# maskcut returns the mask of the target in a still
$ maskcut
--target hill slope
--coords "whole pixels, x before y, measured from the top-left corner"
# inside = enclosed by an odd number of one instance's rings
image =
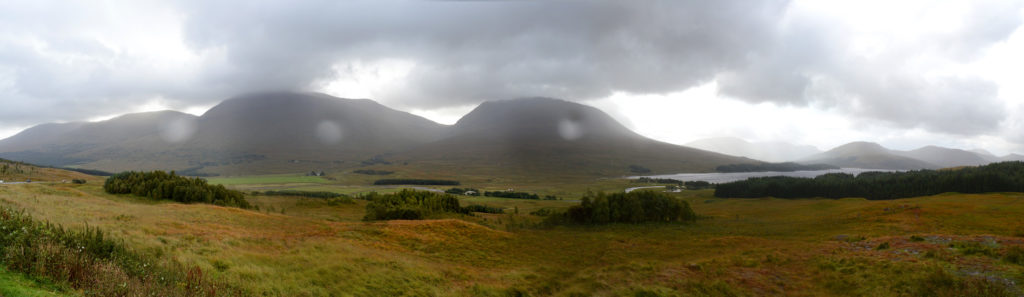
[[[439,139],[443,136],[445,126],[408,113],[393,110],[370,100],[341,99],[321,94],[283,92],[244,95],[226,100],[199,117],[172,111],[132,114],[101,122],[39,125],[0,142],[0,156],[52,166],[75,166],[110,171],[162,169],[244,174],[300,171],[326,168],[371,157],[376,154],[403,150]]]
[[[118,157],[128,155],[128,151],[150,151],[166,144],[165,138],[174,138],[172,131],[179,123],[188,123],[195,120],[195,116],[174,111],[158,111],[123,115],[109,120],[97,122],[84,122],[53,124],[44,124],[33,127],[11,137],[0,141],[0,157],[49,166],[67,166],[110,157]]]
[[[928,146],[917,149],[903,152],[897,151],[896,154],[903,156],[912,158],[923,161],[943,167],[967,166],[987,164],[993,162],[988,160],[978,153],[958,149],[954,149],[934,146]]]
[[[899,153],[885,148],[876,143],[864,142],[852,142],[822,153],[814,155],[800,161],[807,164],[817,163],[833,165],[848,168],[883,169],[903,170],[926,169],[932,169],[940,167],[940,166],[916,159],[900,155]]]
[[[393,156],[399,160],[405,160],[463,174],[496,174],[502,172],[517,175],[552,175],[615,176],[645,174],[653,172],[665,173],[713,171],[719,165],[756,162],[751,159],[736,157],[655,141],[634,133],[600,110],[589,106],[555,99],[541,98],[527,98],[514,100],[485,102],[458,121],[452,128],[452,137]]]

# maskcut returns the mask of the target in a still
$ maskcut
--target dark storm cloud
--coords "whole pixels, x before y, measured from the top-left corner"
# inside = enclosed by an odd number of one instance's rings
[[[834,109],[861,119],[883,122],[898,127],[918,127],[938,132],[960,134],[991,132],[1005,116],[993,83],[974,77],[944,76],[923,77],[914,66],[918,54],[970,62],[983,49],[1003,39],[1020,24],[1019,6],[979,5],[967,14],[959,32],[947,32],[897,44],[869,60],[854,52],[847,29],[828,20],[792,14],[789,1],[759,1],[462,1],[440,2],[371,1],[197,1],[137,4],[135,8],[117,9],[93,3],[47,3],[0,8],[0,94],[11,109],[0,109],[0,125],[21,125],[58,120],[76,120],[115,113],[155,98],[172,107],[214,103],[230,95],[263,90],[316,89],[318,83],[348,76],[353,65],[395,59],[414,63],[406,77],[374,98],[396,107],[428,109],[524,96],[543,96],[579,100],[602,98],[619,91],[641,94],[676,92],[717,79],[722,94],[742,100]],[[160,45],[128,50],[104,42],[125,32],[134,32],[125,43],[147,44],[152,36],[184,44],[185,57],[162,62]],[[146,25],[170,19],[177,30],[153,32]]]
[[[202,1],[188,19],[188,37],[195,48],[225,47],[234,70],[218,84],[293,87],[331,74],[328,66],[343,61],[395,58],[416,61],[403,87],[380,99],[407,106],[432,107],[471,103],[487,100],[536,95],[574,99],[602,98],[617,90],[640,93],[658,93],[681,90],[710,79],[719,71],[743,64],[746,55],[770,40],[774,23],[784,11],[786,3],[779,1],[655,1],[646,2],[580,1],[552,2],[350,2],[325,1],[301,6],[285,3],[264,3],[256,5],[237,5],[221,2],[216,7]]]

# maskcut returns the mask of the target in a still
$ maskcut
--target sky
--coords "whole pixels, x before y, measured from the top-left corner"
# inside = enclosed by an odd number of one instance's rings
[[[852,141],[873,141],[898,150],[933,145],[967,149],[982,148],[997,154],[1024,152],[1024,1],[780,1],[776,0],[666,1],[41,1],[0,1],[0,139],[40,123],[103,120],[124,113],[173,109],[198,115],[226,98],[251,92],[289,90],[320,92],[346,98],[371,98],[387,106],[451,125],[482,101],[541,96],[575,101],[600,108],[638,133],[678,145],[706,137],[737,137],[752,141],[782,141],[827,149]]]

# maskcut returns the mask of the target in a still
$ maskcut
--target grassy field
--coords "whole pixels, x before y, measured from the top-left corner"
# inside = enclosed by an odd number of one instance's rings
[[[564,209],[588,189],[622,189],[630,185],[626,180],[608,180],[556,189],[516,187],[541,193],[563,193],[564,201],[527,200],[484,197],[460,197],[463,204],[480,204],[505,208],[506,214],[455,216],[445,220],[362,222],[365,201],[330,206],[322,199],[268,196],[248,197],[260,210],[254,211],[205,205],[187,205],[104,194],[97,181],[86,184],[25,184],[0,186],[0,203],[22,209],[36,217],[67,226],[97,226],[126,241],[131,247],[200,267],[214,279],[243,286],[256,296],[813,296],[1020,296],[1024,272],[1024,194],[1014,193],[969,195],[951,194],[886,201],[871,201],[853,198],[836,200],[714,199],[709,191],[691,191],[675,194],[689,202],[702,219],[693,224],[661,224],[541,227],[536,225],[542,218],[528,213],[543,208]],[[263,186],[300,187],[311,190],[335,190],[343,187],[335,184],[282,185],[291,177],[279,176]],[[346,189],[364,191],[366,187],[354,186]]]
[[[52,285],[42,284],[36,281],[28,279],[20,274],[8,271],[0,266],[0,296],[25,297],[54,297],[77,296],[79,295],[74,293]]]

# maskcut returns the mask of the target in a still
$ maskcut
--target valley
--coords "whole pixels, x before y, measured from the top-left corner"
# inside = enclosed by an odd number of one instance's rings
[[[1024,297],[1024,58],[1024,0],[895,1],[685,0],[621,1],[111,1],[0,1],[0,297],[855,297]]]
[[[40,125],[0,142],[0,155],[40,161],[51,167],[1,159],[0,205],[9,213],[24,213],[41,224],[100,231],[138,257],[161,263],[160,271],[209,286],[209,291],[186,289],[141,276],[127,296],[143,295],[151,285],[180,296],[899,296],[1019,296],[1024,275],[1023,196],[1019,193],[944,194],[888,200],[842,199],[781,199],[768,197],[749,199],[715,198],[715,184],[768,175],[811,177],[824,173],[898,172],[1011,160],[989,154],[934,147],[911,151],[891,150],[874,143],[855,142],[824,152],[776,143],[772,151],[788,151],[797,162],[771,163],[656,141],[636,134],[596,108],[554,99],[532,98],[483,103],[453,125],[442,125],[365,100],[338,99],[322,94],[286,93],[251,94],[227,100],[200,117],[163,112],[128,115],[101,122]],[[583,205],[600,205],[621,217],[638,206],[594,203],[593,197],[624,191],[682,202],[696,215],[696,221],[573,223]],[[415,193],[457,201],[459,212],[411,212],[399,208],[393,216],[417,220],[367,220],[374,197]],[[13,288],[0,293],[46,296],[96,296],[37,273],[0,272],[0,283]],[[119,196],[102,187],[109,178],[85,173],[167,169],[156,177],[181,179],[165,186],[122,184]],[[699,180],[712,189],[669,190]],[[10,261],[25,260],[8,254]]]
[[[504,214],[476,214],[417,221],[362,222],[366,201],[355,198],[351,204],[330,205],[323,199],[286,196],[245,195],[259,210],[155,201],[140,197],[106,194],[100,186],[104,178],[90,177],[87,184],[52,183],[40,176],[43,182],[0,186],[0,206],[22,210],[38,219],[73,228],[98,227],[136,250],[156,254],[201,269],[210,279],[239,287],[256,296],[615,296],[628,295],[657,296],[853,296],[954,295],[993,291],[998,296],[1015,296],[1024,277],[1024,264],[1015,258],[1024,242],[1023,197],[1020,193],[986,194],[950,194],[880,201],[853,198],[833,200],[725,199],[712,197],[712,190],[690,190],[670,194],[689,203],[700,218],[694,223],[615,224],[592,226],[545,226],[537,210],[561,210],[576,204],[586,190],[615,192],[638,184],[622,179],[597,180],[586,186],[524,185],[520,190],[559,194],[564,200],[537,200],[458,196],[462,203],[504,208]],[[244,191],[275,189],[324,190],[352,194],[395,191],[399,188],[345,185],[346,177],[319,178],[280,175],[211,179]],[[78,296],[76,292],[63,289],[58,296]],[[464,184],[484,190],[495,185]]]

